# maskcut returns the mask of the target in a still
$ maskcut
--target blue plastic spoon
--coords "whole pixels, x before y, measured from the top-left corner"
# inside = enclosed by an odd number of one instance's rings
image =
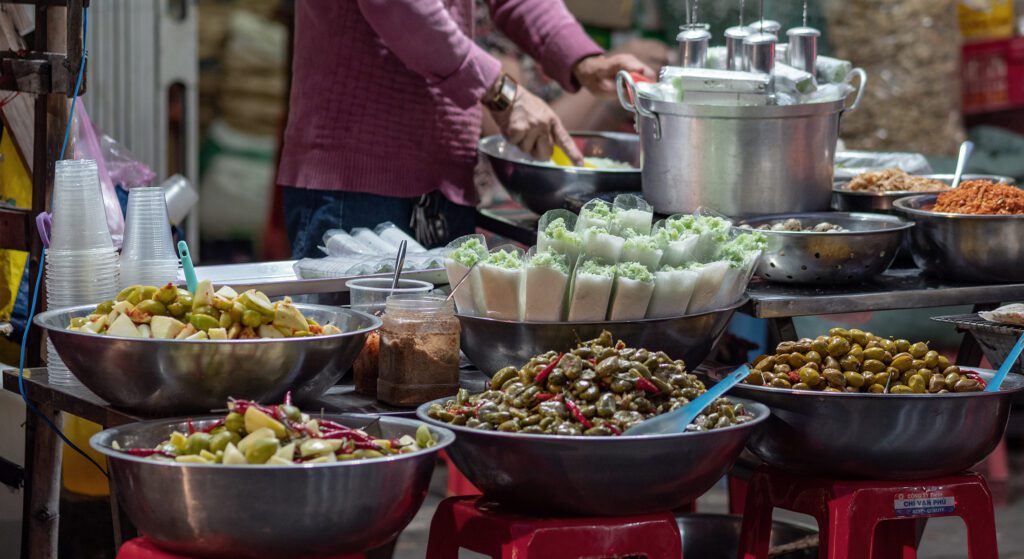
[[[182,264],[188,291],[193,294],[196,292],[198,281],[186,241],[183,240],[178,242],[177,246],[180,259]]]
[[[1024,335],[1023,333],[1007,356],[1003,363],[985,389],[985,391],[992,392],[998,391],[1002,383],[1024,348]]]
[[[743,365],[725,377],[703,394],[677,410],[643,421],[626,430],[623,434],[629,436],[683,433],[691,422],[709,405],[747,377],[750,371],[747,365]]]

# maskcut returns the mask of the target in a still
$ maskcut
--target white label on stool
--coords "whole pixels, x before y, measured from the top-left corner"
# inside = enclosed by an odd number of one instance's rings
[[[954,513],[956,509],[955,497],[938,492],[919,492],[915,493],[897,493],[894,500],[894,510],[897,516],[937,515]]]

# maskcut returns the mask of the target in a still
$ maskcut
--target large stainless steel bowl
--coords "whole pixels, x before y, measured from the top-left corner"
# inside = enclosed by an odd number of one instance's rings
[[[893,205],[896,200],[906,197],[926,193],[926,192],[875,192],[851,191],[847,189],[848,181],[842,181],[834,183],[831,208],[836,211],[857,212],[868,212],[896,214]],[[998,175],[972,174],[966,174],[962,176],[962,181],[975,180],[988,180],[999,183],[1010,184],[1015,184],[1015,180],[1011,177]],[[953,178],[953,174],[926,174],[921,177],[939,180],[951,185]],[[937,192],[927,192],[933,194]]]
[[[52,310],[36,315],[34,323],[45,330],[64,363],[87,388],[114,406],[151,416],[206,411],[223,408],[228,397],[265,401],[279,399],[290,388],[297,402],[315,400],[345,374],[364,344],[367,334],[381,325],[381,319],[359,311],[314,305],[296,304],[302,314],[322,324],[333,324],[344,330],[342,334],[301,338],[211,341],[162,340],[114,337],[65,330],[71,318],[88,315],[96,306],[91,305]]]
[[[730,390],[731,394],[763,403],[771,409],[771,416],[751,438],[747,446],[765,462],[788,471],[829,476],[888,480],[923,479],[954,474],[970,468],[991,453],[1005,432],[1013,396],[1024,389],[1024,376],[1009,374],[999,392],[987,392],[911,395],[857,393],[830,393],[779,389],[741,384]],[[731,370],[723,369],[710,373],[713,381]],[[980,371],[981,376],[990,380],[992,372]]]
[[[546,162],[536,161],[516,147],[507,143],[503,136],[491,136],[481,139],[478,149],[490,163],[498,180],[515,200],[538,215],[549,210],[563,208],[566,197],[572,195],[580,196],[601,192],[637,192],[641,190],[641,164],[639,140],[635,134],[604,132],[582,133],[576,132],[572,134],[585,157],[602,157],[630,163],[636,169],[594,169],[555,166]]]
[[[857,213],[821,212],[819,213],[783,214],[744,220],[738,224],[754,227],[791,218],[799,219],[802,224],[809,225],[827,221],[849,230],[844,232],[821,233],[808,231],[759,231],[767,236],[767,246],[757,268],[757,274],[769,281],[783,283],[824,284],[843,284],[860,282],[883,272],[889,267],[896,255],[905,231],[915,225],[894,216]]]
[[[726,473],[742,450],[748,438],[768,416],[768,408],[757,403],[730,397],[733,401],[742,402],[755,417],[752,421],[740,425],[709,431],[667,435],[602,437],[537,435],[488,431],[448,425],[430,418],[426,413],[432,403],[443,404],[449,397],[429,402],[417,408],[417,417],[432,424],[450,428],[458,436],[447,452],[459,470],[488,497],[511,508],[543,514],[565,514],[587,516],[618,516],[669,511],[692,501],[707,491]]]
[[[664,351],[675,358],[684,360],[690,368],[696,368],[712,352],[736,310],[748,301],[744,296],[740,301],[729,307],[698,314],[678,317],[624,321],[580,322],[524,322],[463,315],[458,315],[461,325],[461,349],[473,364],[489,377],[508,365],[521,366],[534,356],[549,351],[567,351],[575,347],[579,341],[597,338],[603,329],[610,331],[614,338],[624,340],[630,347],[642,347],[654,351]]]
[[[397,536],[414,516],[424,501],[439,449],[443,449],[455,439],[448,429],[432,427],[438,445],[424,450],[376,460],[297,466],[239,466],[183,464],[134,457],[112,449],[114,440],[122,447],[152,448],[176,430],[185,432],[187,423],[180,419],[142,422],[105,430],[91,437],[90,445],[107,457],[111,482],[122,508],[140,532],[161,546],[179,553],[206,557],[265,558],[303,557],[354,553],[380,546]],[[390,438],[413,435],[421,422],[385,416],[377,419],[330,415],[325,416],[349,426],[365,427],[372,435]],[[199,427],[210,424],[217,418],[209,417],[193,422]]]
[[[935,203],[937,194],[901,198],[894,203],[895,209],[917,224],[910,233],[912,255],[916,264],[930,274],[956,281],[993,283],[1024,281],[1024,215],[971,215],[928,211]]]

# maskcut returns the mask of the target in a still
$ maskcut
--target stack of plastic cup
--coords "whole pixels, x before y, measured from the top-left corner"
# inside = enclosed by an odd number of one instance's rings
[[[124,240],[120,260],[121,289],[131,285],[144,285],[161,286],[176,281],[179,263],[178,258],[174,249],[167,208],[163,190],[157,187],[137,187],[130,191],[127,208]]]
[[[99,303],[114,298],[118,291],[118,258],[109,233],[98,175],[96,162],[92,160],[63,160],[57,162],[52,207],[52,224],[49,247],[46,256],[46,273],[47,307],[51,309]],[[77,382],[60,359],[49,340],[47,346],[49,378],[51,383],[69,385]]]

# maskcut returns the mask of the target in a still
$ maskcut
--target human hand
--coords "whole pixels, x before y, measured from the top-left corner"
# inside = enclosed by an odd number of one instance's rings
[[[551,158],[554,146],[559,145],[575,166],[583,166],[583,157],[556,114],[545,102],[522,87],[518,87],[514,102],[510,107],[502,111],[490,110],[491,114],[507,141],[515,145],[535,159],[546,160]]]
[[[611,51],[611,54],[631,54],[656,72],[663,66],[669,64],[671,55],[669,47],[663,41],[652,39],[634,38],[625,42]]]
[[[652,80],[656,80],[656,74],[652,69],[631,54],[615,54],[611,55],[598,55],[585,58],[578,62],[573,71],[574,75],[581,85],[596,96],[604,98],[614,97],[616,93],[615,80],[616,74],[621,70],[640,74]]]

